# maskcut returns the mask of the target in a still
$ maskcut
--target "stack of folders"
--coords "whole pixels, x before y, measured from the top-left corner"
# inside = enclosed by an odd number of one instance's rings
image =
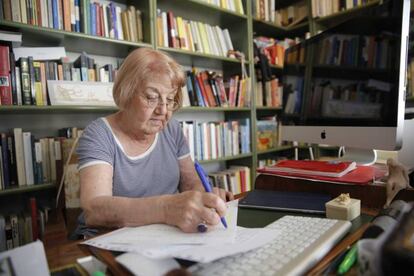
[[[314,176],[335,177],[341,177],[352,171],[357,168],[356,163],[354,162],[325,161],[304,160],[281,160],[272,166],[264,167],[267,172],[296,174]]]

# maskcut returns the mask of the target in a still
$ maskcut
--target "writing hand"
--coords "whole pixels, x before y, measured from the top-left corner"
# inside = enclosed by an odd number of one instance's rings
[[[226,208],[224,201],[218,196],[212,193],[208,193],[196,191],[187,191],[179,194],[166,196],[163,207],[164,213],[164,220],[167,224],[176,226],[185,232],[197,232],[197,226],[201,223],[205,223],[208,225],[215,225],[221,222],[220,217],[225,216]]]

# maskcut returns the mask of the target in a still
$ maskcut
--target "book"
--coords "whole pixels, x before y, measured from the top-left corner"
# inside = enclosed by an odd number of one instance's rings
[[[12,103],[11,79],[10,78],[10,65],[9,48],[8,46],[0,45],[0,105],[11,105]]]
[[[265,167],[266,170],[272,172],[281,172],[293,174],[311,175],[318,176],[337,177],[341,177],[355,169],[356,169],[356,162],[325,161],[305,160],[281,160],[274,165],[269,167]]]

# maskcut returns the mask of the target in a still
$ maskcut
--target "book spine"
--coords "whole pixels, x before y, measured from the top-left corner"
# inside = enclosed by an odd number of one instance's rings
[[[23,138],[22,129],[20,128],[16,128],[12,131],[14,131],[15,151],[16,161],[18,184],[20,186],[26,185],[26,179],[25,166],[24,155],[23,142]]]
[[[30,80],[30,87],[32,103],[33,105],[37,105],[36,97],[35,80],[35,73],[33,61],[33,57],[29,55],[28,60],[28,65]]]
[[[15,57],[13,52],[10,52],[10,76],[11,86],[12,104],[14,105],[18,105],[18,89],[17,85],[16,74]]]
[[[31,197],[29,201],[29,207],[31,216],[32,228],[32,236],[33,240],[37,240],[39,236],[38,234],[38,230],[37,213],[37,208],[36,199],[33,197]]]
[[[0,143],[1,147],[2,163],[3,177],[3,188],[6,188],[10,186],[10,176],[9,159],[8,152],[9,154],[7,137],[5,133],[1,133],[1,139]]]
[[[0,105],[11,105],[12,103],[11,83],[10,76],[10,64],[9,47],[0,45]]]
[[[22,133],[23,137],[23,142],[24,160],[25,164],[26,184],[28,185],[32,185],[34,184],[33,163],[31,139],[31,133],[29,132],[24,132]]]

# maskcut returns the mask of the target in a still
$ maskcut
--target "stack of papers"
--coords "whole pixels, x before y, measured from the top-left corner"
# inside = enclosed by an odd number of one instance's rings
[[[118,256],[117,260],[133,272],[134,267],[139,267],[136,260],[140,260],[146,264],[153,263],[154,267],[175,268],[175,263],[172,258],[176,258],[205,263],[210,262],[228,256],[244,252],[261,247],[270,242],[281,233],[278,230],[262,228],[245,228],[237,226],[237,220],[238,200],[227,203],[226,219],[228,226],[226,230],[220,223],[205,233],[185,233],[176,227],[162,224],[157,224],[138,227],[128,227],[122,228],[101,236],[83,242],[83,244],[109,250],[119,251],[128,253]],[[135,258],[138,253],[139,258]]]
[[[277,172],[293,174],[308,175],[318,176],[333,177],[341,177],[352,171],[356,168],[356,162],[325,161],[301,160],[282,160],[271,166],[265,167],[264,170],[268,172]]]

